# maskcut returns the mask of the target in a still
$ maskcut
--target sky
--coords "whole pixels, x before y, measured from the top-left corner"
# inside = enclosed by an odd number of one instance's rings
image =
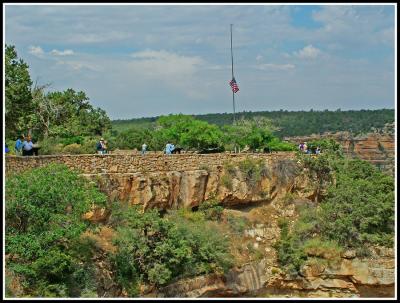
[[[180,5],[11,5],[5,5],[5,44],[15,45],[19,57],[28,63],[32,80],[40,84],[50,83],[50,91],[71,89],[84,91],[92,104],[105,110],[111,119],[123,119],[158,116],[176,113],[197,114],[232,112],[232,93],[229,83],[231,79],[230,24],[233,24],[233,42],[234,74],[240,90],[235,95],[236,111],[309,110],[335,110],[395,108],[395,42],[394,38],[395,18],[394,5]]]

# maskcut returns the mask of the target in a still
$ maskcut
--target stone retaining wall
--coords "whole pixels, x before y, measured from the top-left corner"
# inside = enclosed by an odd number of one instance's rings
[[[6,156],[5,167],[7,175],[14,172],[21,172],[31,168],[43,166],[53,162],[66,164],[70,168],[85,174],[114,173],[156,172],[171,171],[187,171],[200,169],[215,170],[223,166],[224,162],[228,161],[237,162],[244,160],[248,157],[260,159],[265,159],[267,163],[276,161],[278,159],[286,159],[293,158],[295,154],[292,152],[280,152],[282,153],[262,154],[242,153],[238,154],[228,153],[204,154],[186,154],[168,155],[158,154],[141,156],[143,155],[131,154],[126,155],[120,154],[114,154],[100,155],[96,154],[78,155],[49,155],[24,157],[18,156]]]

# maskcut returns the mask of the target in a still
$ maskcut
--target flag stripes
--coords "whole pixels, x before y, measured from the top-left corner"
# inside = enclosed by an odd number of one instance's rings
[[[231,87],[233,92],[235,93],[240,90],[239,89],[239,88],[236,82],[235,78],[233,78],[229,83]]]

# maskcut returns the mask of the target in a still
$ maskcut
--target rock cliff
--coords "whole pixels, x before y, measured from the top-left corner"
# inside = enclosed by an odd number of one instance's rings
[[[310,142],[314,140],[329,138],[333,139],[342,145],[344,153],[352,157],[358,157],[361,159],[368,161],[376,166],[383,171],[394,173],[395,140],[394,139],[394,124],[387,124],[384,129],[361,135],[356,136],[349,132],[327,133],[317,135],[290,137],[285,138],[285,140],[296,143],[305,142]]]

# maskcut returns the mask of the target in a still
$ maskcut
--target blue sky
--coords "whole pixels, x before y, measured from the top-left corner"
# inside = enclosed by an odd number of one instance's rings
[[[63,90],[70,88],[86,92],[92,104],[104,108],[112,119],[123,119],[161,115],[173,113],[196,114],[223,112],[232,112],[232,94],[228,83],[231,77],[230,38],[230,24],[233,23],[233,42],[235,77],[241,90],[236,95],[237,111],[283,110],[364,109],[394,108],[394,24],[394,5],[134,5],[5,5],[5,43],[15,45],[19,56],[29,64],[32,79],[42,84],[51,82],[50,90]]]

